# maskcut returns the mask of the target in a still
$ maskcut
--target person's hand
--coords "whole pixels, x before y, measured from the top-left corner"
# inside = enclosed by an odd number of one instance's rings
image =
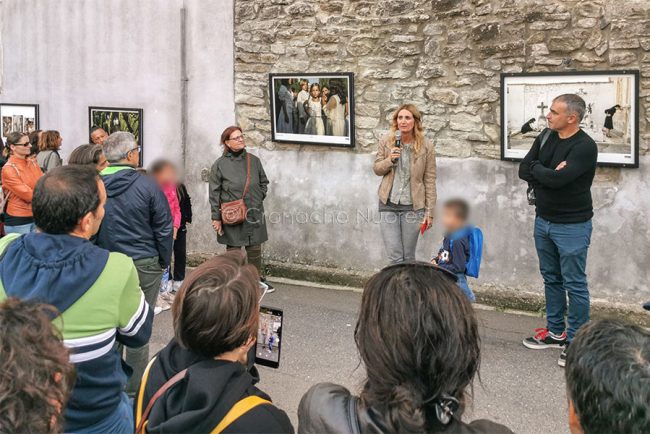
[[[427,229],[431,228],[433,222],[433,218],[430,216],[426,215],[424,219],[422,224],[426,224]]]
[[[439,265],[438,264],[437,258],[435,258],[431,260],[431,263],[435,265]]]
[[[562,170],[563,169],[567,166],[567,162],[565,161],[561,161],[563,162],[559,163],[555,170],[558,171]]]
[[[219,220],[213,220],[212,223],[213,228],[217,233],[219,235],[223,235],[224,231],[223,233],[222,222]]]
[[[174,228],[173,231],[173,239],[176,240],[177,238],[178,228]]]
[[[401,154],[401,148],[399,147],[393,147],[391,150],[391,155],[390,155],[392,163],[396,163],[399,158]]]

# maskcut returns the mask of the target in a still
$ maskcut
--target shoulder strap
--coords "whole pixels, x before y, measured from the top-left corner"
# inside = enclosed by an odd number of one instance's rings
[[[176,374],[157,390],[150,400],[140,419],[136,429],[136,434],[145,434],[145,427],[151,410],[156,401],[168,390],[184,378],[188,369],[184,369]],[[146,384],[146,379],[142,382],[138,405],[141,406],[141,401]],[[147,374],[155,359],[152,359],[152,362],[148,365],[146,374]]]
[[[541,133],[541,141],[539,149],[540,152],[542,148],[543,148],[547,141],[553,129],[547,128]]]
[[[271,404],[271,402],[258,396],[253,395],[242,399],[235,404],[221,421],[211,432],[211,434],[220,434],[231,424],[249,411],[258,406],[264,404]]]
[[[53,156],[55,151],[50,151],[50,153],[44,162],[44,166],[43,169],[48,170],[48,166],[52,157]]]
[[[248,192],[249,187],[251,179],[250,170],[250,155],[247,150],[246,154],[247,160],[247,178],[243,194],[242,199],[245,197]]]

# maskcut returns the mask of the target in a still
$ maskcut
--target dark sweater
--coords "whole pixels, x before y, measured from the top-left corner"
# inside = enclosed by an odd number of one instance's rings
[[[593,216],[592,196],[590,190],[595,174],[598,152],[596,142],[581,129],[576,134],[566,139],[560,139],[557,132],[551,132],[543,148],[539,151],[541,135],[536,138],[531,149],[519,166],[519,177],[534,186],[536,195],[536,215],[554,223],[580,223],[590,220]],[[566,167],[558,171],[554,169],[563,161],[566,161]]]

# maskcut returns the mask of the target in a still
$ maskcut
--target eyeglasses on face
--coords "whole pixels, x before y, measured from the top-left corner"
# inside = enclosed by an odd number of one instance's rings
[[[236,137],[232,137],[228,140],[231,141],[236,141],[243,142],[244,140],[244,135],[242,134]]]
[[[14,146],[25,147],[31,147],[31,144],[28,142],[24,143],[19,143],[13,144]]]

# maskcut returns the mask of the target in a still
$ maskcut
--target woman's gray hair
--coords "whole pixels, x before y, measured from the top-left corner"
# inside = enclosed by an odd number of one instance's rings
[[[567,107],[567,112],[570,114],[575,113],[578,119],[578,122],[582,121],[586,110],[586,106],[585,102],[581,97],[576,94],[563,94],[556,97],[554,101],[564,102]]]
[[[127,158],[127,154],[138,146],[136,141],[134,135],[128,132],[115,132],[109,136],[103,145],[105,157],[111,163],[116,163]]]

